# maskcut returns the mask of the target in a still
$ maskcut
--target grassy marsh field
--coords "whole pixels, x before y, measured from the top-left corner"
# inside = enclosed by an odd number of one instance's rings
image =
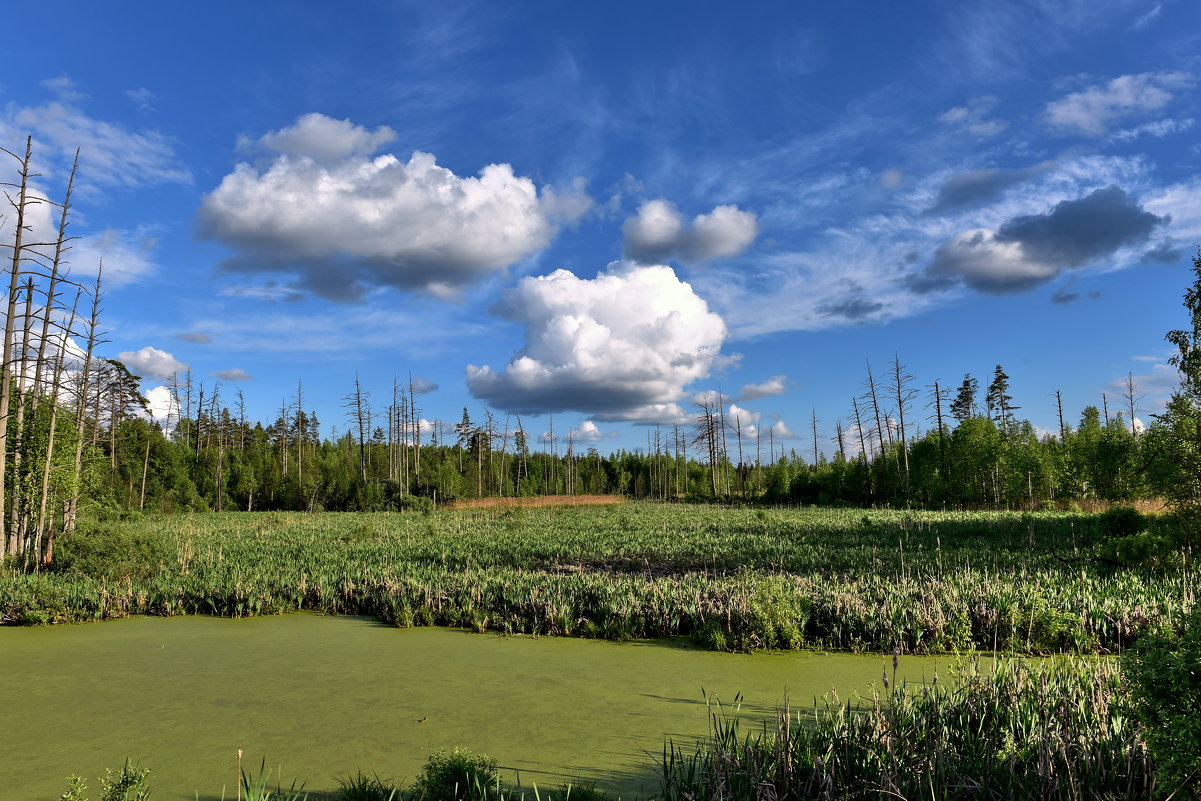
[[[445,625],[500,632],[609,638],[685,636],[716,650],[810,647],[905,653],[936,653],[975,648],[1026,653],[1117,653],[1147,632],[1170,631],[1194,602],[1201,572],[1186,552],[1160,563],[1129,568],[1104,556],[1097,516],[1078,513],[936,512],[813,508],[769,509],[630,503],[612,506],[452,510],[399,514],[228,513],[167,516],[101,525],[63,542],[56,572],[0,574],[0,614],[10,623],[45,623],[103,619],[134,614],[250,616],[306,609],[342,614],[368,614],[398,625]]]

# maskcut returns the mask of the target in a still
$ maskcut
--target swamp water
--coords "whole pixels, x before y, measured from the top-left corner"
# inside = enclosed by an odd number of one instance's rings
[[[257,771],[262,760],[284,783],[324,792],[357,770],[409,783],[430,753],[459,746],[496,757],[504,783],[549,787],[583,780],[626,797],[649,795],[657,791],[656,763],[667,737],[690,746],[709,731],[705,693],[727,705],[741,692],[741,715],[757,720],[771,715],[787,694],[790,705],[804,709],[834,686],[845,700],[879,685],[885,669],[893,680],[890,656],[800,653],[725,654],[702,651],[671,642],[611,642],[563,638],[507,637],[436,628],[396,629],[370,619],[301,614],[234,620],[207,617],[135,618],[86,625],[0,629],[0,674],[7,685],[0,704],[0,801],[57,800],[72,773],[85,776],[94,792],[104,767],[119,768],[127,757],[151,769],[152,798],[159,800],[234,797],[236,750],[244,749],[244,766]],[[948,672],[953,659],[902,657],[896,681],[920,682]]]

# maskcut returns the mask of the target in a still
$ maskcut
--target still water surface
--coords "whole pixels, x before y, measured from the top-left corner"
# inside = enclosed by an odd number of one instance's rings
[[[506,637],[432,628],[400,630],[363,618],[294,614],[237,620],[206,617],[134,618],[89,625],[0,629],[0,673],[7,687],[0,702],[0,800],[58,799],[71,772],[85,776],[93,790],[104,767],[119,767],[127,756],[150,768],[155,801],[234,796],[236,750],[244,748],[246,764],[257,768],[264,757],[274,773],[316,792],[337,788],[337,778],[358,771],[410,782],[430,752],[462,746],[497,758],[505,781],[543,787],[586,779],[627,797],[653,794],[657,788],[655,761],[666,738],[692,743],[709,730],[705,693],[726,703],[743,694],[742,714],[761,719],[785,699],[803,707],[835,687],[844,700],[880,684],[882,671],[891,672],[891,657],[808,653],[717,654],[662,641],[621,643],[561,638]],[[902,657],[897,679],[918,682],[947,671],[951,659]]]

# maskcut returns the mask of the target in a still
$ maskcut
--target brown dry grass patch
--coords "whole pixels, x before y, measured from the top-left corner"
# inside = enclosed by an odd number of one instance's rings
[[[498,509],[551,507],[558,506],[577,506],[608,505],[625,503],[627,499],[621,495],[558,495],[553,496],[519,497],[490,497],[474,499],[461,499],[450,502],[447,507],[453,509],[486,508]]]

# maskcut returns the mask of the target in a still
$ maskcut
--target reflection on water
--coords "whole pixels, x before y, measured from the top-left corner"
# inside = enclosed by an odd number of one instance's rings
[[[655,761],[666,737],[689,743],[708,731],[706,695],[727,705],[741,692],[743,715],[769,715],[784,698],[801,707],[835,687],[844,700],[892,675],[891,657],[838,654],[722,654],[694,650],[677,643],[620,643],[558,638],[503,637],[440,629],[396,630],[369,619],[296,614],[244,620],[209,618],[138,618],[88,625],[26,629],[0,628],[0,672],[9,688],[0,709],[6,751],[0,765],[0,799],[58,799],[71,772],[91,779],[129,757],[150,768],[155,799],[220,798],[223,784],[233,796],[236,750],[243,747],[248,765],[257,768],[261,758],[290,785],[294,778],[311,790],[325,790],[357,770],[410,782],[430,752],[460,746],[498,758],[504,780],[546,786],[584,779],[629,797],[656,791]],[[897,680],[921,681],[945,670],[951,659],[902,657]]]

